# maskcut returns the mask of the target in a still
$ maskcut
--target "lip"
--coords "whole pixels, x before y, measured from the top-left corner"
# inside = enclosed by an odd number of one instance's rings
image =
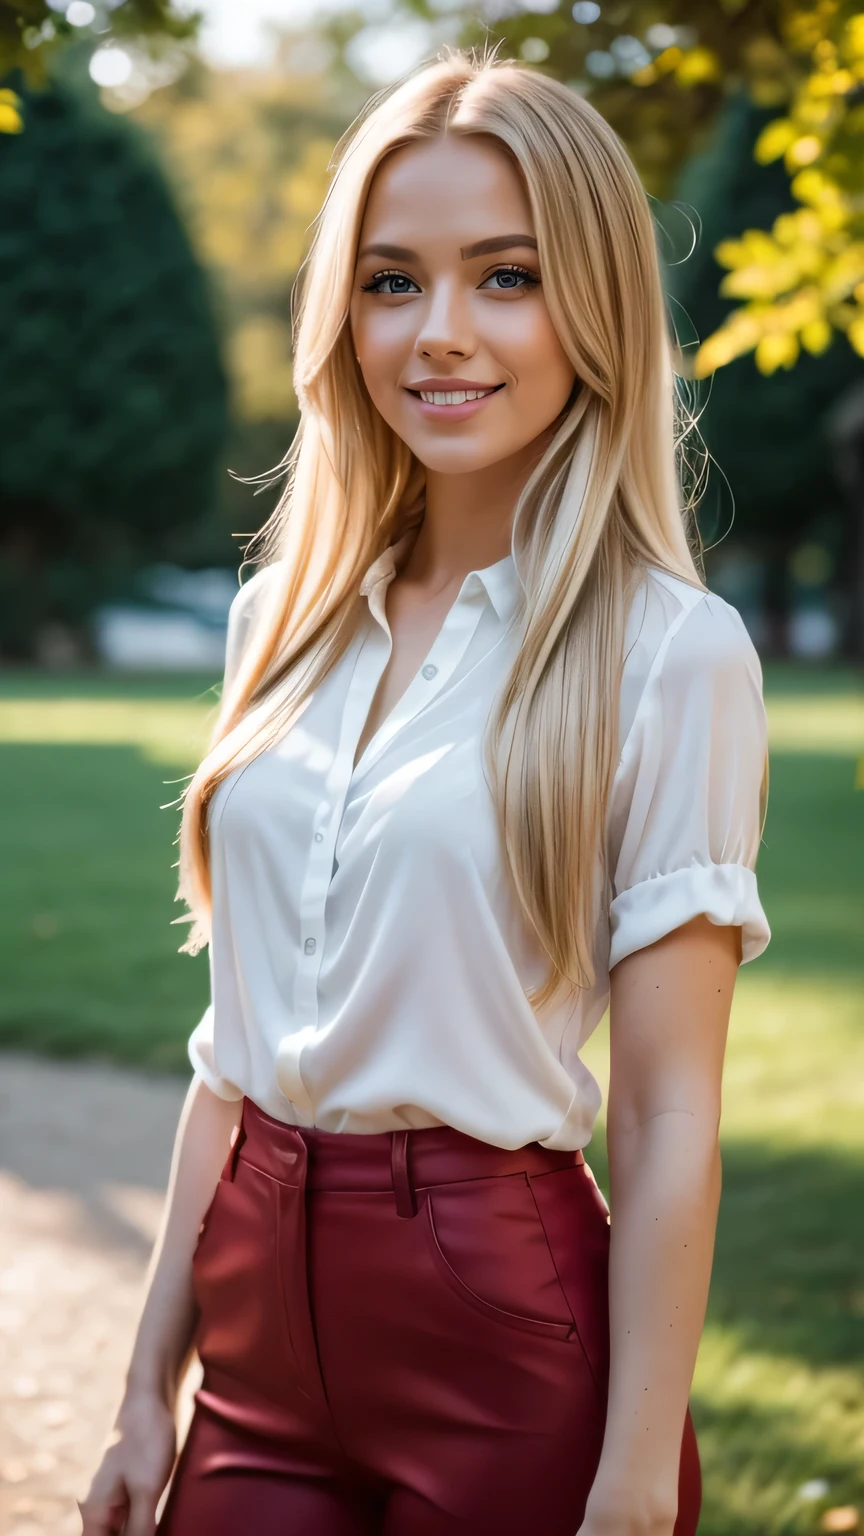
[[[456,423],[466,420],[484,408],[504,388],[503,384],[493,385],[480,382],[457,379],[442,380],[426,380],[405,387],[417,410],[427,419],[441,422]],[[421,389],[426,391],[492,390],[480,398],[457,405],[434,404],[423,401],[416,392]]]

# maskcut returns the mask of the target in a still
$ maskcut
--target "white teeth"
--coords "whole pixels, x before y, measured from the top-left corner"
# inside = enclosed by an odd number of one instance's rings
[[[445,392],[441,391],[428,392],[420,391],[421,399],[426,403],[431,403],[437,405],[460,405],[466,402],[480,398],[492,393],[493,389],[485,390],[469,390]]]

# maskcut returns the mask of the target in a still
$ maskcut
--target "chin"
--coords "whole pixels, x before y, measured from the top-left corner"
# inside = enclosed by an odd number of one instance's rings
[[[407,442],[413,454],[427,470],[441,474],[468,474],[486,469],[512,454],[512,445],[482,444],[466,440],[462,442],[428,441]]]

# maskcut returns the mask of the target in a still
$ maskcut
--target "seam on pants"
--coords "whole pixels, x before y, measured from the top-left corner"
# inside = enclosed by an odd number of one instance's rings
[[[531,1174],[526,1174],[526,1179],[546,1243],[547,1248],[564,1301],[571,1316],[573,1329],[581,1350],[595,1390],[600,1393],[594,1369],[587,1350],[579,1325],[560,1275],[553,1247],[550,1241],[541,1210],[532,1186],[532,1178]]]

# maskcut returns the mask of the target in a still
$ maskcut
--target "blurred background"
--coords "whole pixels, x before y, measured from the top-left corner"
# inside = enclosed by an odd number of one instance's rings
[[[207,1001],[207,957],[177,956],[185,929],[173,926],[178,798],[214,719],[229,606],[245,544],[274,504],[237,480],[277,465],[296,430],[288,302],[337,139],[369,96],[445,44],[493,42],[590,98],[625,139],[651,196],[688,392],[712,459],[699,510],[709,584],[739,608],[763,658],[771,740],[771,796],[759,878],[775,939],[764,958],[741,973],[730,1039],[723,1120],[724,1194],[710,1307],[692,1395],[705,1475],[704,1536],[793,1536],[864,1528],[864,693],[864,11],[840,0],[446,0],[209,0],[195,9],[169,0],[0,0],[0,1191],[12,1240],[0,1279],[0,1527],[16,1536],[79,1529],[69,1498],[82,1497],[121,1384],[186,1080],[186,1039]],[[605,1087],[607,1043],[602,1027],[585,1054]],[[588,1156],[605,1184],[602,1121]]]

